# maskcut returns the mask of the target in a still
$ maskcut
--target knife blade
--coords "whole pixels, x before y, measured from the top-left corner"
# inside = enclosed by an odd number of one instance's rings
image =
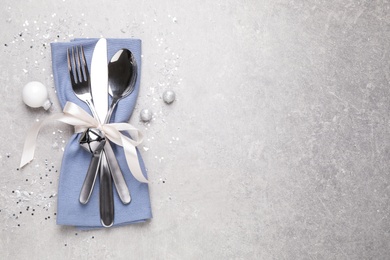
[[[91,89],[93,100],[94,105],[100,121],[102,123],[104,122],[108,109],[108,79],[107,44],[107,40],[104,38],[100,38],[97,43],[94,50],[91,63]]]

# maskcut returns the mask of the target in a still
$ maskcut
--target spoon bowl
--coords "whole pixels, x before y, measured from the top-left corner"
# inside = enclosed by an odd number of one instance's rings
[[[110,109],[110,113],[114,108],[119,100],[129,95],[134,89],[137,78],[137,64],[134,56],[130,50],[126,49],[121,49],[112,57],[108,65],[109,94],[112,96],[113,100]],[[107,115],[108,119],[111,115]]]

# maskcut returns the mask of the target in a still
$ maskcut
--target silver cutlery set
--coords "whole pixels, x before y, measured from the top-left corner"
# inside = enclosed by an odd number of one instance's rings
[[[106,39],[102,38],[97,43],[94,50],[91,63],[91,75],[89,72],[88,66],[85,58],[83,46],[77,46],[67,50],[67,57],[69,74],[73,91],[78,98],[87,104],[94,118],[102,124],[110,123],[116,106],[121,99],[131,94],[134,90],[137,77],[137,65],[133,54],[128,49],[120,49],[107,63],[107,44]],[[96,128],[90,128],[81,135],[79,142],[80,146],[92,154],[91,161],[81,190],[79,199],[82,204],[88,203],[94,187],[98,175],[100,180],[99,193],[100,215],[102,226],[107,227],[112,226],[114,221],[114,212],[113,183],[123,204],[129,204],[131,200],[130,194],[122,172],[120,168],[110,142],[105,137],[103,132]],[[108,107],[109,94],[111,97],[111,103]]]

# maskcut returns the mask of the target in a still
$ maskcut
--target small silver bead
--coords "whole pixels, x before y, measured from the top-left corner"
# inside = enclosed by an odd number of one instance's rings
[[[140,119],[144,122],[149,122],[152,118],[152,112],[148,109],[142,109],[140,113]]]
[[[172,90],[168,90],[164,92],[163,95],[163,99],[165,103],[170,104],[175,100],[175,92],[172,91]]]

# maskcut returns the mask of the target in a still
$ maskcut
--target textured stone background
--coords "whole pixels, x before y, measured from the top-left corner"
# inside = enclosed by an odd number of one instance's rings
[[[390,191],[389,94],[390,1],[321,0],[315,1],[262,0],[240,1],[83,1],[63,0],[19,1],[3,0],[0,12],[0,58],[1,132],[0,163],[1,167],[0,192],[0,259],[389,259],[390,245],[389,198]],[[143,60],[140,97],[131,122],[144,132],[147,138],[140,148],[149,171],[150,189],[154,217],[150,222],[105,230],[80,231],[72,227],[60,227],[55,224],[56,193],[63,149],[72,130],[69,126],[56,123],[48,125],[40,134],[35,160],[22,170],[17,170],[25,134],[33,122],[60,110],[55,94],[51,68],[50,41],[68,41],[75,37],[101,37],[135,37],[143,40]],[[21,88],[32,79],[45,83],[54,104],[50,112],[26,107],[21,100]],[[177,101],[169,107],[162,102],[161,95],[168,88],[177,93]],[[139,111],[143,108],[153,109],[153,121],[149,124],[139,123]]]

